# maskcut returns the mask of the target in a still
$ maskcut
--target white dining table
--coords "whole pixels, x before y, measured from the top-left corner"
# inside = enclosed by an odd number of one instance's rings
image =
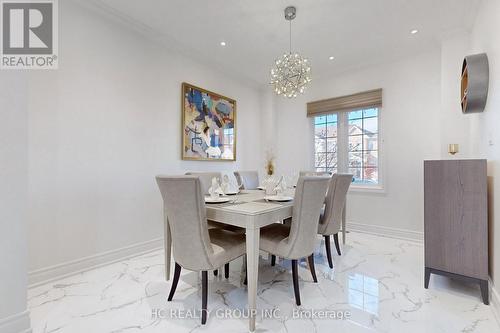
[[[264,191],[258,190],[243,190],[238,195],[230,196],[231,202],[223,204],[206,204],[206,211],[207,219],[229,225],[241,227],[246,229],[246,249],[247,271],[248,306],[249,314],[249,329],[251,332],[255,331],[255,323],[257,311],[256,306],[258,277],[259,255],[260,228],[285,219],[292,216],[292,210],[293,202],[269,202],[264,199],[265,195]],[[165,243],[165,268],[166,280],[170,279],[171,253],[171,236],[166,213],[164,214],[165,228],[165,233],[164,237]],[[293,190],[290,190],[285,194],[293,197]]]

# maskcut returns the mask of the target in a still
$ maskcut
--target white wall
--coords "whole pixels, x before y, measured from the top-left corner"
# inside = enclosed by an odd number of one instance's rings
[[[0,254],[1,258],[0,271],[0,333],[12,333],[27,332],[30,327],[29,315],[27,311],[26,291],[27,281],[27,256],[26,223],[28,178],[27,169],[28,136],[27,123],[27,79],[24,73],[17,71],[2,71],[0,78],[0,232]]]
[[[350,222],[421,232],[423,228],[423,159],[440,158],[440,50],[432,51],[393,63],[380,65],[343,74],[327,79],[313,81],[310,89],[305,95],[293,100],[280,98],[276,99],[277,127],[277,150],[278,154],[277,167],[279,172],[290,173],[297,170],[309,170],[313,168],[313,128],[311,119],[306,118],[306,102],[378,88],[383,88],[383,106],[381,110],[380,130],[382,143],[381,158],[386,194],[369,194],[365,192],[350,192],[348,200],[348,218]]]
[[[476,157],[477,152],[474,148],[471,138],[471,120],[475,115],[465,115],[461,112],[460,77],[464,56],[468,54],[470,39],[469,33],[461,32],[444,40],[441,47],[441,105],[440,112],[441,140],[441,157],[444,159]],[[454,156],[448,155],[448,144],[459,144],[459,153]]]
[[[265,168],[266,160],[276,155],[276,145],[275,132],[277,128],[275,106],[275,100],[273,91],[268,87],[264,87],[260,93],[260,109],[261,125],[259,133],[261,140],[261,163],[259,166],[261,177],[265,177]]]
[[[500,133],[499,129],[500,117],[500,0],[483,0],[481,4],[471,36],[470,43],[470,54],[486,52],[489,60],[489,91],[487,104],[484,113],[475,115],[471,119],[471,138],[473,138],[474,148],[480,157],[488,158],[488,171],[490,190],[489,210],[490,224],[490,273],[497,291],[500,287],[500,197],[498,193],[500,189]]]
[[[158,174],[178,174],[190,170],[221,170],[254,169],[261,166],[259,129],[260,123],[259,91],[233,79],[152,42],[142,35],[71,2],[60,1],[60,70],[31,72],[29,116],[30,173],[29,194],[29,269],[35,270],[162,237],[163,233],[161,199],[154,177]],[[233,98],[237,100],[237,162],[190,162],[181,160],[181,84],[183,80]]]

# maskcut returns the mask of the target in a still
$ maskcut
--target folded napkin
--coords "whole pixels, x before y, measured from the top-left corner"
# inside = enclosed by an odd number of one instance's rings
[[[220,195],[224,195],[224,192],[219,183],[216,177],[213,177],[212,180],[212,185],[208,190],[208,192],[212,198],[218,197]]]
[[[279,181],[275,187],[274,190],[278,195],[282,194],[286,189],[286,183],[284,179],[284,175],[283,177],[282,175]]]
[[[230,192],[230,184],[228,175],[224,175],[222,180],[221,185],[220,187],[223,192],[226,193]]]

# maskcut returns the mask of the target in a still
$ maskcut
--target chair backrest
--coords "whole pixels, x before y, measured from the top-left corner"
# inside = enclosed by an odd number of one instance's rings
[[[353,174],[337,174],[333,175],[330,183],[325,201],[325,210],[318,231],[324,235],[330,235],[338,233],[340,230],[342,215],[347,194],[349,188],[353,178]]]
[[[322,176],[305,176],[298,179],[295,195],[291,227],[288,239],[288,247],[289,259],[295,259],[307,257],[313,253],[317,237],[317,230],[320,216],[330,179],[330,177]]]
[[[192,270],[210,270],[212,266],[209,258],[213,252],[208,231],[204,198],[201,189],[200,179],[196,176],[157,176],[156,180],[163,198],[165,211],[167,215],[172,237],[173,255],[175,261],[185,268]]]
[[[186,175],[189,175],[198,176],[200,180],[201,184],[202,193],[205,194],[203,195],[208,194],[208,191],[212,184],[212,180],[214,177],[219,179],[220,182],[222,178],[222,176],[220,172],[186,172]]]
[[[259,185],[259,176],[257,171],[235,171],[234,174],[237,180],[239,186],[241,184],[243,189],[252,190],[257,189]]]
[[[326,172],[308,171],[300,171],[299,174],[299,176],[331,176],[331,174],[330,172]]]

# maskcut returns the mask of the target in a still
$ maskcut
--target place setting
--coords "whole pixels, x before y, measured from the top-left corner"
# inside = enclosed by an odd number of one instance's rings
[[[263,199],[267,202],[289,202],[293,200],[293,196],[286,192],[293,192],[293,187],[289,189],[287,185],[287,182],[284,175],[278,178],[269,176],[263,180],[261,185],[259,185],[258,189],[265,191],[265,195]]]
[[[236,195],[240,193],[240,186],[231,181],[227,175],[224,175],[220,183],[218,177],[213,177],[211,180],[211,185],[208,190],[208,195],[205,195],[204,199],[206,204],[221,204],[230,202],[235,203],[237,202]]]

